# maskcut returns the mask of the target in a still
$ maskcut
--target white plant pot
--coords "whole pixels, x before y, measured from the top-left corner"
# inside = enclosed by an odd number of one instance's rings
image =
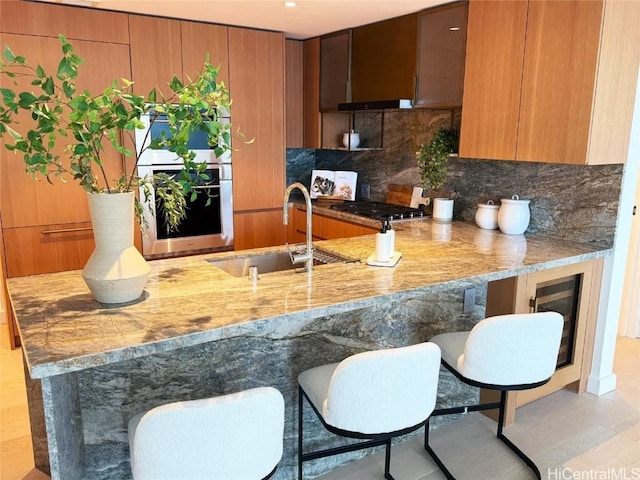
[[[134,192],[112,194],[88,194],[88,198],[96,247],[82,271],[82,276],[94,297],[99,302],[108,304],[123,303],[135,300],[141,296],[147,281],[151,268],[134,245]]]
[[[453,218],[454,203],[454,199],[444,198],[435,198],[433,201],[433,220],[440,222],[451,222]]]

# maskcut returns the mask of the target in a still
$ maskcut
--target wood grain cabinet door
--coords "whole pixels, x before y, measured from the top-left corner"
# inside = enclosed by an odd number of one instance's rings
[[[304,109],[303,94],[304,90],[303,73],[304,55],[303,42],[296,40],[286,40],[285,45],[285,81],[286,121],[286,148],[302,148],[304,144],[303,134],[304,130]]]
[[[128,14],[124,13],[88,8],[81,8],[51,3],[10,0],[1,0],[0,5],[0,31],[6,33],[14,33],[23,35],[57,37],[61,33],[71,40],[84,40],[113,43],[129,44]]]
[[[327,217],[322,217],[323,221],[323,238],[328,240],[330,239],[347,238],[376,233],[378,230],[369,227],[340,220]]]
[[[210,59],[209,63],[219,68],[217,80],[223,82],[229,88],[228,40],[228,27],[221,25],[217,25],[186,21],[181,21],[181,33],[183,78],[185,82],[196,77],[201,72],[207,53]]]
[[[8,139],[4,138],[0,141],[0,169],[3,173],[0,177],[2,214],[4,228],[84,222],[91,221],[85,191],[67,175],[67,184],[56,178],[52,178],[52,184],[41,178],[36,182],[26,174],[22,157],[5,149],[4,144]],[[129,51],[127,45],[75,40],[73,43],[75,52],[85,59],[86,63],[81,66],[77,83],[78,89],[87,89],[96,95],[117,79],[130,76]],[[8,44],[17,54],[25,54],[29,62],[40,63],[46,70],[55,72],[61,55],[60,43],[57,38],[7,34],[0,34],[0,41],[2,45]],[[106,150],[102,158],[110,181],[118,178],[122,171],[122,157],[114,150]],[[26,114],[21,119],[21,124],[14,127],[20,131],[26,131],[31,120]],[[65,154],[63,145],[56,152],[64,159]],[[28,85],[22,85],[17,88],[28,88]]]
[[[304,41],[303,49],[303,146],[306,148],[321,148],[321,116],[319,103],[320,93],[319,95],[320,59],[320,40],[318,37]]]
[[[154,86],[166,95],[170,93],[168,85],[174,76],[181,78],[183,70],[182,59],[181,24],[179,20],[137,15],[129,15],[131,62],[131,72],[134,83],[134,90],[136,94],[146,96]]]
[[[552,161],[564,163],[585,164],[591,124],[591,116],[596,76],[603,8],[603,1],[566,1],[543,0],[529,2],[520,115],[516,159],[530,161]]]
[[[625,163],[627,155],[640,52],[637,46],[640,41],[640,5],[636,2],[621,2],[614,0],[576,0],[494,1],[470,0],[469,9],[460,148],[460,156],[465,157],[576,164],[598,164]]]
[[[17,228],[4,228],[3,233],[6,251],[7,277],[14,277],[80,269],[84,267],[95,247],[91,222],[84,223],[58,224]]]
[[[230,90],[232,101],[231,116],[234,133],[239,129],[248,139],[253,139],[253,143],[247,144],[236,134],[233,139],[233,192],[234,212],[249,211],[264,209],[282,209],[285,176],[284,143],[284,35],[276,33],[229,27],[229,54]]]
[[[523,61],[524,55],[528,3],[524,1],[493,1],[471,0],[469,4],[468,16],[466,54],[459,153],[461,157],[511,160],[515,159]]]

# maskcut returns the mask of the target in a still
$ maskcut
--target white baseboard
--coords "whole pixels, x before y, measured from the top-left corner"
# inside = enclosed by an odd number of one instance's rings
[[[593,375],[589,376],[587,384],[587,392],[600,396],[615,390],[616,388],[617,376],[612,373],[604,377],[600,378]]]

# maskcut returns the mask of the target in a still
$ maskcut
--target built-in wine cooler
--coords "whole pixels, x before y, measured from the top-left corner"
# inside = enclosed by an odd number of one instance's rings
[[[508,396],[510,404],[505,414],[508,424],[514,420],[516,408],[538,399],[563,388],[579,393],[585,392],[590,370],[598,307],[603,262],[601,258],[557,267],[552,269],[531,272],[521,275],[488,282],[487,291],[486,314],[490,316],[517,313],[554,311],[563,315],[564,325],[556,370],[548,383],[535,389],[517,392],[510,392]],[[488,402],[493,400],[487,393],[481,393]]]
[[[557,363],[557,368],[571,364],[574,360],[574,351],[580,296],[582,274],[577,274],[548,281],[537,284],[535,297],[530,299],[530,306],[533,312],[542,312],[553,311],[562,314],[564,319],[564,325]]]

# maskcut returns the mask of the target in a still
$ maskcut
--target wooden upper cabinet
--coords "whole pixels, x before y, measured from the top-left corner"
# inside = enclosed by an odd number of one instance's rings
[[[59,224],[91,221],[85,191],[67,175],[68,183],[62,183],[58,178],[52,178],[53,186],[43,179],[35,181],[26,174],[22,156],[6,150],[4,144],[7,140],[5,136],[0,142],[0,188],[3,222],[4,228],[40,225]],[[126,45],[81,41],[74,41],[74,51],[87,62],[80,66],[77,84],[79,90],[87,89],[93,94],[99,94],[116,79],[130,77],[129,50]],[[55,72],[61,55],[60,43],[57,38],[7,34],[0,34],[0,41],[2,45],[8,44],[16,54],[24,54],[31,63],[40,63],[48,72]],[[122,163],[121,156],[113,150],[107,149],[102,157],[110,180],[119,177],[122,171]],[[14,129],[25,132],[31,119],[26,114]],[[21,79],[23,83],[18,88],[34,88],[29,86],[29,80]],[[65,155],[64,148],[60,148],[56,151],[64,161]],[[7,82],[3,76],[2,86]]]
[[[622,163],[627,160],[638,74],[640,62],[640,28],[640,2],[606,1],[605,7],[597,76],[591,121],[591,130],[587,155],[587,164],[592,164]]]
[[[238,129],[249,139],[254,139],[253,143],[245,144],[240,137],[234,134],[233,171],[234,180],[233,185],[234,212],[274,208],[282,208],[285,175],[284,146],[284,62],[285,40],[282,34],[263,31],[229,27],[229,64],[232,105],[231,118],[234,132]]]
[[[417,86],[414,106],[436,108],[448,108],[461,106],[462,102],[466,36],[467,12],[467,2],[439,8],[431,9],[419,15],[418,58]]]
[[[529,6],[522,89],[520,117],[516,155],[516,159],[530,161],[552,161],[581,164],[585,164],[588,142],[603,10],[603,3],[599,1],[531,1]]]
[[[69,39],[89,40],[93,41],[129,44],[129,31],[127,21],[127,14],[96,9],[71,7],[50,3],[10,0],[2,0],[0,7],[1,11],[0,20],[0,31],[7,33],[13,33],[26,35],[56,37],[61,33]]]
[[[358,102],[397,99],[413,99],[416,68],[418,18],[417,14],[412,14],[352,29],[352,57],[351,72],[352,102]]]
[[[134,90],[136,94],[146,96],[155,86],[168,97],[171,92],[168,86],[174,76],[181,78],[183,70],[181,44],[181,21],[147,16],[131,15],[129,17],[132,80],[134,80]]]
[[[459,153],[461,157],[515,160],[522,73],[525,44],[525,37],[528,5],[526,1],[490,1],[473,0],[469,2],[463,102]]]
[[[321,144],[321,116],[319,102],[320,54],[320,40],[318,37],[304,41],[303,52],[303,116],[304,120],[303,139],[303,146],[306,148],[320,148]]]
[[[601,1],[597,0],[573,1],[538,0],[527,2],[489,2],[470,0],[460,150],[462,157],[578,164],[624,163],[627,155],[640,52],[637,46],[640,42],[640,6],[637,2]]]
[[[303,78],[303,71],[304,55],[303,42],[295,40],[285,40],[285,78],[286,116],[286,148],[301,148],[304,146],[303,139],[303,93],[304,89]]]
[[[350,66],[349,61],[350,51],[351,33],[347,31],[320,38],[320,111],[336,111],[339,103],[344,103],[350,101]]]
[[[229,87],[228,31],[228,27],[224,26],[187,21],[181,21],[182,64],[185,83],[188,78],[194,79],[201,71],[207,54],[210,58],[209,62],[214,66],[219,67],[218,81],[222,81]]]

